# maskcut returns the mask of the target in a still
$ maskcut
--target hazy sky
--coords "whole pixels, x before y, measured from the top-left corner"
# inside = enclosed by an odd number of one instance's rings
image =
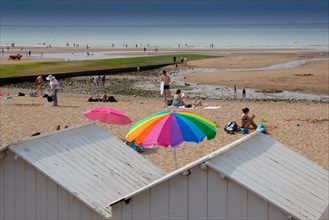
[[[104,0],[0,0],[1,4],[1,25],[60,25],[64,24],[69,25],[130,25],[147,24],[151,25],[164,24],[232,24],[236,23],[240,24],[287,23],[328,23],[328,0],[175,0],[177,1],[169,0]]]

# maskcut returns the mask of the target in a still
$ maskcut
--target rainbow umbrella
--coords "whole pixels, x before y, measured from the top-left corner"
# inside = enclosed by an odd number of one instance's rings
[[[216,123],[211,121],[204,117],[188,111],[180,110],[174,110],[172,111],[163,111],[148,117],[138,122],[131,127],[125,138],[129,141],[134,141],[138,145],[142,144],[144,148],[145,147],[151,147],[154,145],[167,147],[170,146],[175,148],[183,142],[193,142],[198,143],[202,141],[206,136],[208,140],[215,138],[217,132],[216,129]],[[177,168],[177,162],[176,165]]]

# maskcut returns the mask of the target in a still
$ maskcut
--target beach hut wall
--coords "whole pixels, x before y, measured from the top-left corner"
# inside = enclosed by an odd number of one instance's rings
[[[223,148],[171,173],[140,189],[133,193],[125,196],[112,204],[112,219],[328,219],[329,189],[329,172],[323,168],[259,131],[257,131]]]
[[[133,192],[163,176],[164,172],[136,152],[111,134],[101,128],[95,121],[87,124],[25,139],[11,144],[0,149],[0,220],[12,219],[111,219],[111,209],[105,206],[125,195]]]

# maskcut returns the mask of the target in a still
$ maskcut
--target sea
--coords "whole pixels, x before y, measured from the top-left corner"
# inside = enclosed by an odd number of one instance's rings
[[[242,24],[198,25],[53,25],[49,26],[45,25],[1,25],[0,40],[1,45],[9,45],[13,43],[16,45],[29,45],[33,46],[38,45],[65,46],[68,42],[70,46],[74,44],[80,47],[120,47],[137,47],[196,48],[283,48],[309,48],[323,50],[328,50],[329,44],[329,28],[328,23],[319,23],[315,24]]]

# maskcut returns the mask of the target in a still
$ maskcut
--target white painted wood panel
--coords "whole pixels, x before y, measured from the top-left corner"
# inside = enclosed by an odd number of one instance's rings
[[[228,202],[227,193],[227,187],[228,183],[226,182],[229,180],[221,178],[219,174],[213,170],[209,168],[208,169],[208,219],[227,219],[228,215],[227,210],[227,200]]]
[[[67,191],[61,187],[59,187],[58,190],[58,219],[60,220],[64,220],[69,219],[69,195]]]
[[[112,215],[112,220],[121,220],[122,218],[122,205],[120,205],[124,202],[119,202],[117,203],[112,206],[111,205]]]
[[[91,214],[91,220],[107,220],[109,219],[101,216],[101,215],[94,211],[92,211]]]
[[[261,198],[249,191],[248,192],[248,219],[253,220],[264,220],[268,218],[268,206],[269,206],[268,202],[267,202]]]
[[[91,218],[91,209],[81,202],[80,203],[80,219],[83,220],[90,220]]]
[[[130,200],[130,202],[126,204],[127,203],[123,201],[121,204],[122,206],[122,219],[128,219],[126,220],[132,219],[132,204]]]
[[[150,190],[147,190],[135,196],[131,199],[132,207],[132,219],[141,219],[146,220],[150,219]]]
[[[25,190],[26,195],[25,197],[26,215],[26,219],[36,219],[36,171],[37,173],[36,169],[29,164],[27,163],[25,163],[25,180],[26,178],[25,187],[26,192]]]
[[[150,211],[150,218],[153,220],[157,219],[161,220],[170,218],[169,217],[169,211],[168,213],[169,207],[169,181],[166,181],[150,189],[151,194],[149,195],[151,196],[150,201],[151,206]]]
[[[18,158],[13,160],[15,165],[14,169],[15,175],[14,181],[15,191],[15,218],[16,220],[25,219],[25,163],[22,159],[18,157]]]
[[[69,211],[70,219],[79,219],[80,217],[80,201],[76,198],[73,196],[69,195],[69,207],[70,207]]]
[[[2,158],[0,160],[0,220],[4,220],[4,160],[6,159]]]
[[[39,172],[37,172],[36,175],[36,215],[37,219],[43,220],[47,219],[47,179],[44,175]]]
[[[237,219],[241,220],[243,219],[247,219],[248,215],[247,202],[248,202],[247,197],[247,190],[233,182],[229,180],[228,181],[228,219]]]
[[[14,211],[15,203],[14,180],[14,158],[13,160],[14,155],[11,151],[6,151],[7,155],[4,162],[4,168],[5,166],[4,175],[4,201],[5,199],[4,206],[4,219],[15,219]]]
[[[283,220],[288,219],[288,215],[283,212],[277,208],[270,204],[269,207],[269,220]]]
[[[58,185],[48,178],[47,179],[47,216],[48,220],[56,219],[58,218],[57,213],[58,208],[57,201],[58,203],[57,186]]]
[[[203,170],[198,166],[192,169],[191,168],[191,173],[188,177],[188,219],[193,219],[198,220],[207,219],[207,171]]]
[[[187,202],[188,204],[187,198],[187,177],[188,176],[178,175],[169,180],[169,219],[187,219],[188,216],[187,211]]]

